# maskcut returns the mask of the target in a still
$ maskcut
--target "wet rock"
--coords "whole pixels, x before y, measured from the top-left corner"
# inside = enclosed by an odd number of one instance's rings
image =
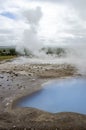
[[[32,79],[32,81],[35,81],[35,79]]]
[[[33,73],[29,73],[28,76],[33,76]]]
[[[11,74],[14,72],[10,71],[7,73]]]
[[[15,74],[16,78],[18,75],[19,74]]]
[[[3,79],[5,77],[1,75],[0,74],[0,78]]]
[[[10,80],[13,81],[13,79]]]
[[[3,99],[2,95],[0,98],[1,99]]]
[[[23,86],[19,86],[18,89],[21,89],[22,87]]]
[[[6,106],[10,105],[8,104],[10,103],[6,103]]]
[[[13,127],[14,128],[16,128],[15,124]]]

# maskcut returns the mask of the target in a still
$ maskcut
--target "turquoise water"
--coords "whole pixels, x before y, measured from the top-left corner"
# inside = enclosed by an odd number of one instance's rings
[[[53,81],[47,84],[45,84],[43,88],[39,91],[35,93],[30,96],[25,97],[22,99],[17,103],[17,106],[25,107],[29,107],[38,108],[38,109],[53,113],[64,112],[74,112],[84,114],[86,114],[86,80],[84,79],[79,78],[73,79],[74,78],[70,79],[70,78],[68,79],[62,79],[55,81]]]

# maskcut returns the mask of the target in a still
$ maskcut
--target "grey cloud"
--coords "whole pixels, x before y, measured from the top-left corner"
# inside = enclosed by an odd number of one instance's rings
[[[42,2],[62,2],[66,0],[26,0],[28,1],[32,1],[37,2],[37,1]]]
[[[11,30],[7,29],[0,29],[0,34],[11,34],[13,32]]]
[[[68,4],[72,5],[74,9],[75,9],[78,14],[79,12],[79,15],[85,19],[86,19],[86,0],[26,0],[29,1],[33,1],[38,2],[36,1],[42,2],[46,2],[59,3]]]
[[[26,21],[25,22],[30,25],[30,29],[25,30],[24,33],[23,37],[22,41],[23,39],[23,44],[24,46],[32,48],[34,45],[34,48],[39,46],[39,41],[40,43],[39,38],[37,32],[38,27],[39,23],[40,19],[41,21],[42,15],[43,15],[40,7],[35,8],[37,9],[33,9],[25,10],[23,13],[23,15]],[[73,43],[77,44],[75,43],[79,43],[83,42],[86,43],[86,37],[85,39],[86,29],[80,26],[81,25],[76,25],[79,23],[74,19],[71,21],[70,19],[68,22],[68,18],[64,19],[67,21],[70,26],[72,26],[72,28],[68,30],[66,30],[64,31],[70,34],[72,34],[76,37],[74,38],[70,38],[66,37],[65,39],[65,37],[62,39],[64,42],[69,44],[69,43],[73,44]],[[86,0],[28,0],[26,1],[31,1],[31,2],[33,1],[38,2],[36,1],[43,2],[48,2],[59,3],[63,3],[65,6],[67,2],[70,6],[72,6],[74,9],[76,14],[79,14],[80,18],[84,20],[85,20],[86,16],[85,13],[86,15]],[[8,35],[11,35],[11,32],[9,31],[1,30],[1,33],[5,34],[9,34],[6,36],[9,38],[0,37],[0,41],[2,41],[2,43],[6,43],[8,40],[8,43],[12,42],[12,37],[8,37]],[[4,7],[5,3],[3,0],[0,0],[0,7]],[[6,0],[6,2],[10,1],[11,0]],[[52,43],[53,42],[49,43],[52,44]],[[71,8],[70,9],[71,11]]]
[[[13,38],[14,36],[10,34],[11,35],[0,35],[0,46],[7,45],[12,45],[13,44],[13,40],[15,40],[15,38]]]
[[[74,9],[75,9],[77,14],[82,18],[85,20],[86,18],[86,0],[68,0],[69,4],[71,4]]]

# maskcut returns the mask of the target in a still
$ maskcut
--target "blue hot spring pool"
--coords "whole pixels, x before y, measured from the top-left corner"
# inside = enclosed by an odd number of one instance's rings
[[[29,96],[23,98],[19,101],[17,102],[17,106],[22,107],[31,107],[35,108],[49,112],[53,113],[64,112],[74,112],[84,114],[86,114],[86,81],[85,79],[77,78],[76,79],[72,78],[73,79],[69,78],[67,79],[63,79],[52,81],[44,85],[42,89],[39,91]]]

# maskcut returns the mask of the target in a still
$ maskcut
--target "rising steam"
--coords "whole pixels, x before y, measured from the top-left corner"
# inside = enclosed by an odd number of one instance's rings
[[[18,52],[22,53],[20,54],[25,54],[25,49],[27,52],[27,54],[30,53],[34,54],[32,55],[37,55],[39,49],[41,44],[41,42],[39,38],[37,33],[38,29],[39,22],[42,16],[42,12],[40,7],[35,8],[37,9],[31,9],[27,11],[24,11],[23,15],[24,15],[26,22],[30,27],[29,29],[25,29],[24,31],[22,40],[20,44],[18,44],[16,48]]]
[[[75,36],[71,35],[67,35],[72,31],[72,29],[69,29],[69,32],[65,32],[65,36],[61,31],[61,35],[59,35],[59,32],[56,36],[58,39],[59,36],[62,37],[63,41],[63,45],[61,44],[60,46],[60,42],[57,38],[57,43],[54,46],[53,43],[55,36],[53,39],[51,45],[46,46],[45,42],[44,44],[42,43],[50,40],[48,39],[43,41],[38,34],[40,21],[42,19],[43,15],[42,10],[41,12],[41,7],[37,7],[36,9],[31,9],[27,11],[24,11],[23,14],[25,21],[29,26],[29,28],[25,29],[23,33],[21,42],[19,44],[18,43],[16,48],[17,50],[17,51],[24,55],[27,54],[27,55],[31,54],[33,56],[39,57],[40,59],[40,61],[34,60],[34,62],[47,63],[64,63],[73,64],[77,66],[84,74],[85,72],[86,64],[85,60],[86,56],[86,52],[85,37],[82,39],[79,32],[81,31],[76,28],[74,28],[73,27],[73,32]],[[64,46],[64,41],[68,43],[65,45]],[[69,17],[68,16],[69,21],[67,22],[71,22]],[[59,50],[61,51],[59,54],[57,50]],[[81,33],[82,35],[84,30],[81,30],[83,32]],[[61,25],[63,24],[62,22]],[[68,15],[70,16],[70,14]],[[74,22],[73,20],[72,22]],[[53,26],[52,24],[51,26]],[[62,31],[64,31],[63,29]],[[31,61],[32,63],[32,60]],[[43,61],[44,60],[46,61]]]

